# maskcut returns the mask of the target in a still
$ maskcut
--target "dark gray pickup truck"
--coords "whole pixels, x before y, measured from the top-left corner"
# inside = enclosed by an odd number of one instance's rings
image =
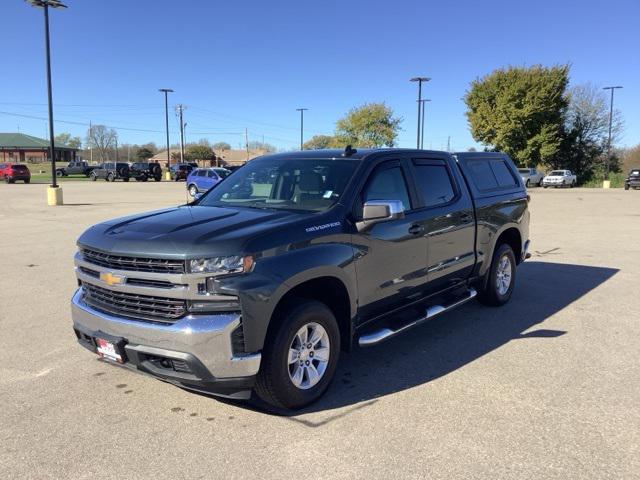
[[[483,303],[497,306],[509,301],[516,281],[516,266],[527,257],[529,226],[528,198],[518,171],[506,155],[498,153],[457,153],[396,149],[355,150],[349,147],[343,150],[321,150],[268,155],[252,160],[190,204],[109,221],[89,228],[79,239],[75,263],[79,287],[72,299],[73,326],[79,343],[105,359],[192,390],[247,400],[253,391],[270,405],[298,409],[318,399],[332,382],[340,351],[377,344],[476,297]]]

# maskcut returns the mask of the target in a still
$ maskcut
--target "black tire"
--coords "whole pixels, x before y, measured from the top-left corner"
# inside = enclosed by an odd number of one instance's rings
[[[109,173],[106,178],[106,181],[109,182],[113,182],[115,181],[115,177],[114,177],[113,173]]]
[[[570,187],[570,188],[574,188],[576,185],[576,181],[572,181]]]
[[[14,181],[7,176],[5,176],[5,182],[8,184],[14,183]]]
[[[255,392],[263,401],[273,407],[291,409],[298,409],[308,405],[319,399],[328,388],[335,373],[338,361],[340,349],[340,334],[337,322],[331,310],[324,304],[317,301],[299,299],[283,312],[283,317],[272,321],[280,321],[270,333],[262,352],[262,362],[256,381]],[[330,344],[330,353],[326,368],[323,375],[316,385],[306,389],[297,388],[290,378],[288,356],[290,347],[297,332],[306,324],[311,322],[316,323],[325,328]]]
[[[29,184],[30,183],[30,179],[25,179],[24,182],[25,184]]]
[[[544,190],[545,189],[549,187],[547,185],[543,185]]]
[[[91,172],[89,175],[90,180],[95,182],[97,179],[97,177],[95,173]]]
[[[627,184],[624,185],[624,190],[629,190],[629,185]]]
[[[530,184],[529,179],[527,179],[525,183],[525,187],[528,188],[529,188]]]
[[[160,182],[162,178],[161,179],[161,175],[158,175],[154,177],[154,179],[156,182]]]
[[[491,265],[483,284],[478,290],[478,300],[485,305],[500,306],[508,302],[512,294],[516,280],[516,259],[513,250],[508,244],[502,243],[496,247],[493,256]],[[503,293],[500,292],[497,285],[498,275],[498,268],[501,260],[506,257],[510,261],[511,271],[510,283],[508,289]]]
[[[542,187],[543,185],[543,180],[541,179],[538,184],[538,187]]]
[[[61,177],[66,176],[64,170],[60,169],[57,169],[56,171],[56,175],[57,177]]]
[[[129,182],[130,181],[130,177],[125,177],[121,179],[125,182]]]
[[[198,192],[198,189],[196,185],[194,184],[190,184],[188,188],[188,191],[191,197],[195,198]]]

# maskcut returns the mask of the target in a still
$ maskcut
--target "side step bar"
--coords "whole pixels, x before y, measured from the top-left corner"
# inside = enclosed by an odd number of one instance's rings
[[[438,315],[454,308],[472,299],[478,294],[474,288],[470,288],[462,298],[457,299],[452,303],[445,305],[434,305],[427,308],[424,317],[417,319],[394,330],[387,327],[360,336],[359,341],[359,346],[363,347],[372,346],[382,342],[398,334],[423,323],[433,318]]]

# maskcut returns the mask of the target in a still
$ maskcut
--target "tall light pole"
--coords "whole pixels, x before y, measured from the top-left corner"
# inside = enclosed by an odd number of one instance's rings
[[[168,109],[168,93],[173,93],[173,89],[168,89],[159,89],[159,91],[164,93],[165,105],[165,119],[166,137],[167,159],[167,179],[170,175],[169,166],[170,168],[170,147],[169,132]]]
[[[610,103],[609,128],[608,129],[607,156],[607,159],[605,167],[605,180],[609,180],[609,175],[611,152],[612,128],[613,109],[614,101],[614,91],[617,89],[622,89],[622,86],[611,86],[607,87],[604,87],[603,90],[610,90],[611,94]]]
[[[412,82],[418,82],[418,99],[417,103],[418,105],[417,128],[417,141],[416,148],[420,148],[421,142],[421,120],[422,98],[422,83],[430,81],[432,79],[429,77],[414,77],[409,80]]]
[[[48,205],[58,205],[62,204],[62,189],[58,188],[56,175],[55,156],[54,134],[53,109],[51,71],[50,50],[49,17],[48,13],[49,7],[54,8],[68,8],[58,0],[25,0],[31,5],[35,7],[43,8],[44,12],[45,39],[46,61],[47,84],[48,100],[49,133],[50,141],[49,150],[52,172],[52,183],[48,192]]]
[[[304,117],[304,111],[308,111],[308,108],[298,108],[295,110],[300,112],[300,149],[303,150],[303,137]]]
[[[419,148],[422,149],[424,148],[424,134],[425,120],[426,102],[430,102],[432,100],[428,99],[423,99],[419,101],[422,103],[421,122],[420,146]]]

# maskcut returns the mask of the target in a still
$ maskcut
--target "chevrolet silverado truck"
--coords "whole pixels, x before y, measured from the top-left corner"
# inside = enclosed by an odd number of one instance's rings
[[[89,166],[88,162],[80,160],[70,162],[66,167],[61,167],[56,170],[56,175],[60,177],[72,175],[84,175],[89,178],[91,171],[98,167],[94,166]]]
[[[73,328],[80,344],[108,361],[195,391],[245,400],[254,392],[271,406],[290,409],[300,408],[318,399],[326,391],[334,375],[341,351],[376,345],[477,297],[484,304],[499,306],[510,300],[516,281],[516,268],[527,256],[529,228],[528,196],[517,169],[506,155],[498,153],[450,153],[405,149],[323,150],[275,154],[254,159],[189,204],[111,220],[89,228],[79,237],[75,265],[78,287],[72,299]]]

